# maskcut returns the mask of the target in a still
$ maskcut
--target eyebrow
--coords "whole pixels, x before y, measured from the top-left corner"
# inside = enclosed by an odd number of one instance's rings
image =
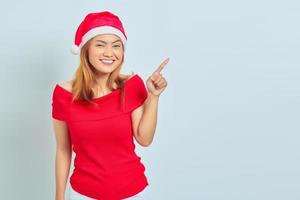
[[[98,40],[100,39],[96,40],[96,42],[102,42],[106,44],[108,43],[102,40]],[[119,41],[121,42],[121,40],[119,39],[111,43],[115,43]]]

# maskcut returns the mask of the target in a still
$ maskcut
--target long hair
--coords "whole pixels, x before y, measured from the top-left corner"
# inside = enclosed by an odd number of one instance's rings
[[[72,89],[73,97],[72,101],[79,100],[83,100],[93,104],[97,104],[93,101],[94,93],[92,87],[96,81],[96,76],[93,70],[95,70],[89,61],[88,56],[88,50],[91,42],[91,38],[81,49],[80,54],[80,62],[72,80]],[[124,104],[125,92],[124,85],[126,81],[131,75],[120,75],[120,71],[122,66],[124,62],[124,56],[123,54],[122,62],[114,71],[110,73],[108,80],[108,86],[110,90],[115,90],[119,88],[121,89],[120,101],[123,109],[124,109]],[[117,87],[114,87],[114,83],[116,83]]]

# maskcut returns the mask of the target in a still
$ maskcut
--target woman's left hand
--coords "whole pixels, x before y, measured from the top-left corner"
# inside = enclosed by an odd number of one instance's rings
[[[167,83],[166,79],[162,76],[161,72],[165,65],[169,62],[169,58],[167,58],[153,73],[147,80],[146,82],[148,93],[149,93],[154,96],[159,97],[159,96],[165,89],[167,85]]]

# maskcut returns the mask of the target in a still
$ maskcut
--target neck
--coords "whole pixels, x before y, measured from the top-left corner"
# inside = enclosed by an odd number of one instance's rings
[[[96,81],[95,86],[96,94],[101,94],[103,95],[109,92],[109,89],[107,85],[108,79],[110,74],[108,73],[106,74],[97,74],[96,77]]]

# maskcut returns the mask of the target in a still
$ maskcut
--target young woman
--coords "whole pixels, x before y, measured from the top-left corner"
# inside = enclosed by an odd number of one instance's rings
[[[145,168],[135,150],[133,138],[143,147],[149,146],[152,142],[156,127],[159,96],[168,84],[161,72],[169,59],[165,60],[146,81],[147,89],[142,79],[138,74],[126,75],[120,74],[121,67],[124,61],[124,53],[127,38],[120,19],[109,11],[94,13],[88,13],[76,31],[75,42],[71,51],[75,54],[80,54],[80,63],[73,79],[69,81],[55,85],[52,96],[52,113],[53,123],[56,140],[56,159],[55,163],[56,185],[56,200],[63,200],[70,167],[72,151],[76,154],[74,161],[74,169],[70,179],[70,200],[79,200],[98,199],[102,200],[141,199],[146,199],[146,193],[149,183],[144,173]]]

